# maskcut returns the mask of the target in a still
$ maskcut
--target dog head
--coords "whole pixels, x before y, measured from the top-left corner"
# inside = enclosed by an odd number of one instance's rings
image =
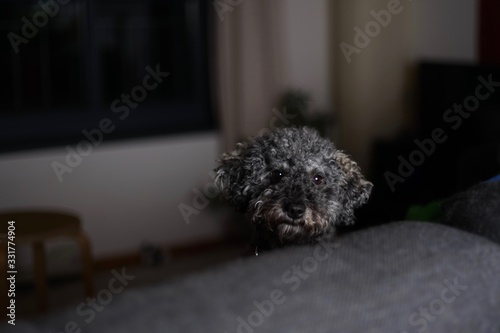
[[[341,151],[337,150],[333,143],[323,138],[314,130],[307,128],[281,128],[237,145],[237,150],[223,155],[219,165],[216,169],[215,184],[229,203],[238,210],[249,215],[253,223],[264,228],[276,236],[280,243],[298,243],[311,242],[317,239],[327,230],[338,224],[351,224],[354,220],[354,209],[365,203],[368,199],[373,185],[365,180],[357,164]]]

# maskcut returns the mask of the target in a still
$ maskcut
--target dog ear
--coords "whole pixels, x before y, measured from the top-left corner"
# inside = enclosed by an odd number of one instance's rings
[[[221,160],[219,160],[220,164],[215,170],[215,174],[214,183],[216,187],[228,203],[237,210],[241,212],[246,212],[252,193],[251,189],[255,187],[251,184],[256,181],[252,178],[258,174],[255,169],[263,166],[257,154],[252,154],[252,148],[250,143],[246,142],[237,144],[237,149],[229,153],[223,154]]]
[[[345,223],[351,223],[353,220],[354,210],[367,202],[372,191],[373,184],[365,179],[361,172],[361,170],[357,164],[347,155],[341,151],[335,151],[334,158],[344,175],[340,180],[340,186],[344,191],[344,205],[346,209],[346,219]]]

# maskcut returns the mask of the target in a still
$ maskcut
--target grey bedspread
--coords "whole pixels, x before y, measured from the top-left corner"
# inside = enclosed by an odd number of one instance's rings
[[[211,270],[175,281],[139,290],[120,294],[88,323],[73,308],[32,322],[17,322],[16,326],[1,326],[0,332],[183,332],[246,332],[385,332],[453,332],[500,333],[500,246],[484,238],[446,226],[420,222],[396,222],[339,237],[336,243],[283,249],[236,261]]]

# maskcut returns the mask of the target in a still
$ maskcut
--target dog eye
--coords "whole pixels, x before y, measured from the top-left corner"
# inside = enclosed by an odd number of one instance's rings
[[[313,178],[313,182],[317,185],[318,185],[322,184],[324,179],[323,178],[321,175],[315,175]]]
[[[279,181],[283,178],[284,174],[285,173],[280,170],[273,170],[271,173],[271,180],[274,184],[275,183]]]

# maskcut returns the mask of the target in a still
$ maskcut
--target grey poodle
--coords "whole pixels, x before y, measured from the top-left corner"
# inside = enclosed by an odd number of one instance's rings
[[[223,154],[220,164],[216,169],[215,184],[229,204],[241,212],[247,212],[255,229],[255,255],[259,251],[287,245],[316,243],[321,240],[330,240],[334,235],[336,225],[354,223],[354,210],[368,200],[373,185],[365,180],[357,164],[341,151],[336,149],[333,143],[323,138],[312,128],[278,128],[277,129],[239,144],[234,152]]]

